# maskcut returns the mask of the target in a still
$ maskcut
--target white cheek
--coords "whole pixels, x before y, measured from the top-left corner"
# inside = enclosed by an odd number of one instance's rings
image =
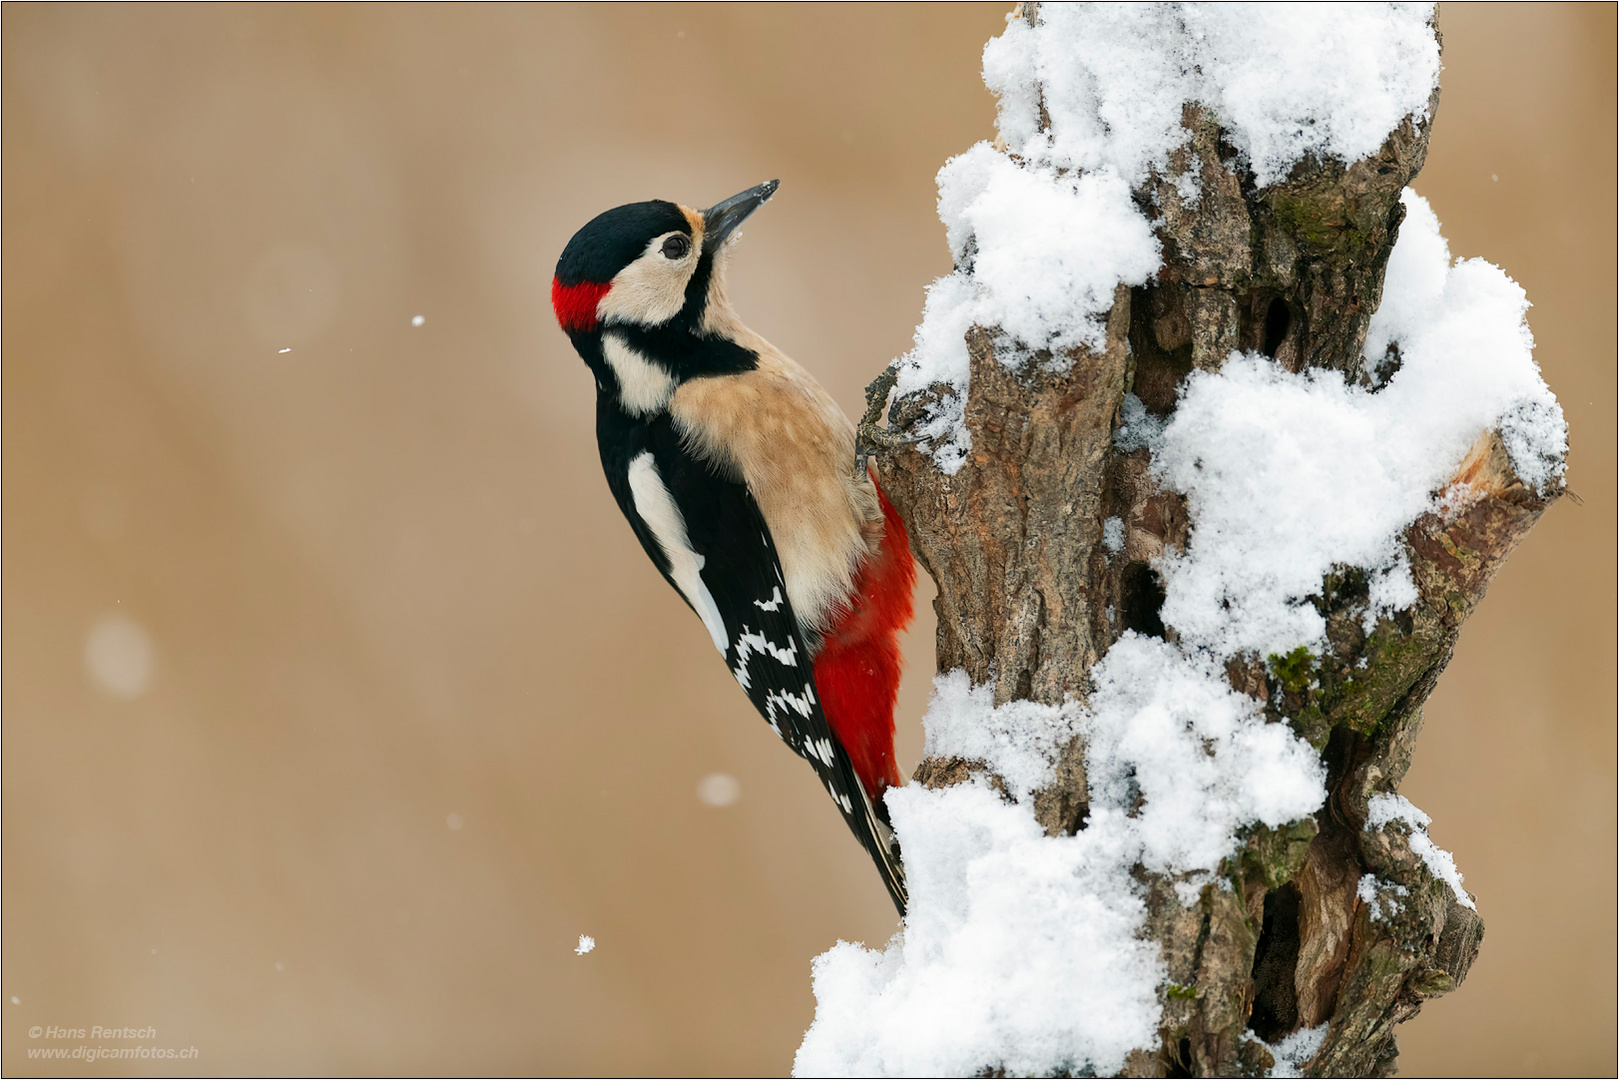
[[[685,303],[685,287],[696,260],[689,258],[682,263],[673,263],[656,254],[649,254],[631,264],[616,275],[607,294],[600,301],[597,308],[598,318],[605,324],[622,323],[649,326],[662,324],[677,315]]]
[[[604,355],[618,382],[620,404],[633,415],[646,415],[663,410],[675,388],[674,379],[665,369],[649,360],[625,343],[619,335],[609,332],[603,335],[602,343]]]

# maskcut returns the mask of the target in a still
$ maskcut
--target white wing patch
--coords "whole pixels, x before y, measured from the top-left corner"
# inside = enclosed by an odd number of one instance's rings
[[[780,610],[783,602],[783,598],[780,587],[773,589],[772,599],[768,601],[753,601],[753,604],[758,607],[763,611],[772,612]]]
[[[674,379],[663,367],[651,361],[628,345],[619,335],[609,332],[602,336],[603,353],[618,381],[620,402],[626,411],[634,415],[648,415],[661,411],[667,404],[676,386]]]
[[[670,577],[702,619],[716,647],[723,655],[727,652],[727,631],[714,599],[699,575],[706,559],[691,548],[684,519],[659,474],[650,452],[643,452],[630,462],[628,478],[636,510],[658,541],[670,565]]]

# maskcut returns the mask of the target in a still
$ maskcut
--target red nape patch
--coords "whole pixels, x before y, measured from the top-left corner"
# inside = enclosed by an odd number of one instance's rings
[[[879,486],[878,492],[885,521],[885,533],[879,550],[858,571],[849,605],[826,636],[814,666],[815,684],[830,725],[850,757],[854,769],[875,803],[886,788],[901,783],[894,758],[894,708],[902,665],[897,636],[912,620],[915,571],[905,526]]]
[[[552,289],[553,306],[560,326],[566,331],[593,331],[597,326],[597,305],[611,287],[611,283],[601,284],[587,282],[566,286],[554,277]]]

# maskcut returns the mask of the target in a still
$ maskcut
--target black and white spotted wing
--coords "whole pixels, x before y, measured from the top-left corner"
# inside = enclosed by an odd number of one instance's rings
[[[724,477],[685,452],[666,415],[642,422],[607,406],[597,425],[603,463],[612,492],[651,560],[700,617],[732,673],[776,734],[814,769],[853,832],[872,857],[902,915],[906,900],[903,870],[883,808],[871,802],[828,723],[815,692],[812,662],[788,599],[775,546],[755,500],[740,480]]]

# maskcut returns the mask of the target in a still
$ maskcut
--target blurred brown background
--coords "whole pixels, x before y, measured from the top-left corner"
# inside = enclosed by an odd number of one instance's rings
[[[993,100],[978,80],[980,46],[1003,25],[1005,7],[63,7],[7,4],[4,29],[4,1070],[8,1075],[156,1073],[785,1073],[812,1012],[808,961],[839,938],[884,942],[895,924],[882,887],[807,770],[777,744],[621,521],[595,460],[592,383],[552,321],[547,284],[571,231],[603,208],[656,195],[703,206],[771,176],[784,183],[736,258],[733,293],[748,321],[814,370],[851,412],[867,380],[908,345],[926,283],[949,268],[931,177],[945,158],[992,134]],[[1407,1074],[1597,1074],[1614,1072],[1615,9],[1446,5],[1444,97],[1420,191],[1432,200],[1455,253],[1497,261],[1529,290],[1538,357],[1572,424],[1571,487],[1498,578],[1434,697],[1406,794],[1429,812],[1480,899],[1489,934],[1468,985],[1403,1028]],[[153,1046],[199,1049],[198,1062],[40,1066],[29,1027],[156,1026]],[[915,762],[931,668],[931,613],[922,604],[901,705],[901,758]],[[741,799],[721,808],[699,801],[699,781],[715,772],[737,778]]]

